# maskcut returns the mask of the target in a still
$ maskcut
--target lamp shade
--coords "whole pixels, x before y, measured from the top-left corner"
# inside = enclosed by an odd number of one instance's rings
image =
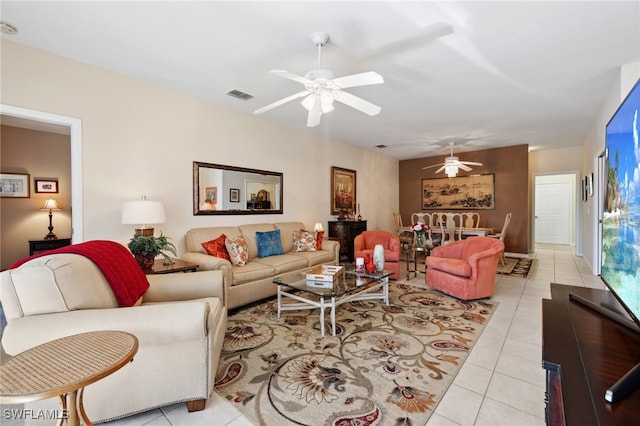
[[[50,210],[60,210],[55,199],[51,198],[48,198],[45,202],[45,203],[41,209],[41,210],[45,211]]]
[[[157,201],[141,200],[137,201],[128,201],[123,204],[122,215],[122,224],[158,224],[167,222],[163,203]]]
[[[316,223],[314,227],[314,231],[324,231],[322,224],[323,223]]]

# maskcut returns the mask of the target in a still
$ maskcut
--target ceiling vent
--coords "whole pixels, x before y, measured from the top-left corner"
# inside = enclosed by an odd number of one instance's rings
[[[17,28],[12,25],[5,22],[0,22],[0,32],[4,34],[13,35],[17,33],[18,32]]]
[[[235,89],[228,92],[227,95],[246,101],[251,99],[254,97],[253,96],[247,93]]]

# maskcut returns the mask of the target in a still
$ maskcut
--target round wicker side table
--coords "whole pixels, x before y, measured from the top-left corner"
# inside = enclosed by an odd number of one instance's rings
[[[67,423],[73,426],[80,425],[80,419],[87,425],[92,425],[84,410],[82,399],[84,387],[101,379],[115,372],[131,361],[138,349],[138,339],[130,333],[119,331],[95,331],[63,337],[27,350],[10,359],[0,366],[0,404],[11,404],[22,403],[59,396],[61,400],[64,417],[59,424]]]

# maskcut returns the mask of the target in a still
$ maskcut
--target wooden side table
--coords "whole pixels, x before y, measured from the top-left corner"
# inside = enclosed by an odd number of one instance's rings
[[[101,379],[115,372],[132,360],[138,349],[138,339],[130,333],[119,331],[95,331],[63,337],[27,350],[10,359],[0,366],[0,404],[24,403],[57,396],[61,397],[62,409],[65,416],[59,424],[67,423],[73,426],[80,426],[80,417],[85,425],[92,425],[85,412],[82,399],[84,387]]]
[[[145,271],[146,275],[159,274],[164,274],[180,272],[196,272],[199,265],[178,259],[173,259],[174,263],[172,264],[164,264],[164,259],[155,259],[153,267],[150,271]]]
[[[29,240],[29,256],[41,252],[55,249],[67,246],[71,244],[71,238],[57,238],[59,239],[39,240]]]

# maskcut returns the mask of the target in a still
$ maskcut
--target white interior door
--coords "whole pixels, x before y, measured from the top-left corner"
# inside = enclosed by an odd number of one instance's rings
[[[571,234],[571,210],[572,190],[570,182],[546,182],[540,183],[536,182],[535,187],[535,239],[536,243],[560,244],[570,244]]]

